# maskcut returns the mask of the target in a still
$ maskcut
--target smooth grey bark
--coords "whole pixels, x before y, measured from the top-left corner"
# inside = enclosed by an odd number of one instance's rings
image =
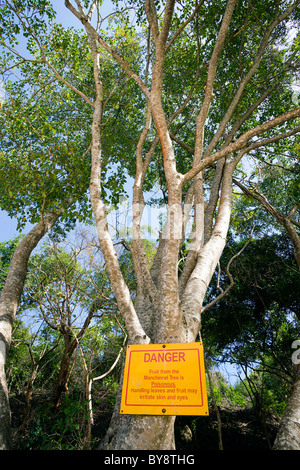
[[[283,416],[281,420],[279,428],[274,444],[273,449],[276,450],[300,450],[300,363],[295,366],[295,378],[292,391],[288,401],[288,403]]]

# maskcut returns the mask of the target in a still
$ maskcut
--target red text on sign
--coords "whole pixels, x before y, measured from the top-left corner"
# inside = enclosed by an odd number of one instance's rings
[[[144,362],[181,362],[181,361],[185,362],[185,353],[183,352],[159,352],[157,353],[145,353],[144,356]]]

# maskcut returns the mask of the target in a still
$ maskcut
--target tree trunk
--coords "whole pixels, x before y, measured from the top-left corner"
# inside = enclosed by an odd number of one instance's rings
[[[27,425],[28,420],[31,408],[31,403],[33,392],[33,386],[37,373],[39,365],[35,364],[31,374],[28,380],[26,393],[25,400],[25,408],[22,423],[20,427],[20,432],[24,431]]]
[[[0,450],[7,450],[11,448],[11,436],[10,427],[11,425],[10,410],[8,392],[5,373],[5,355],[1,347],[0,352]],[[0,346],[2,346],[3,342],[0,342]]]
[[[114,410],[109,427],[105,437],[99,446],[99,450],[171,450],[175,449],[174,428],[175,416],[155,416],[133,415],[121,415],[120,412],[121,397],[122,393],[123,373],[122,373],[119,386]]]
[[[65,336],[65,345],[63,354],[58,375],[51,402],[54,410],[57,410],[61,404],[63,393],[68,390],[68,386],[70,365],[73,353],[77,344],[75,340],[73,341],[69,338]]]
[[[62,208],[55,212],[49,211],[42,219],[22,240],[16,249],[11,261],[10,268],[0,298],[0,449],[5,450],[9,450],[11,443],[11,417],[5,371],[5,364],[11,341],[12,326],[14,321],[19,302],[22,294],[26,278],[28,261],[32,252],[42,238],[52,227],[62,213]],[[74,201],[69,201],[67,206],[71,205]]]
[[[208,242],[202,246],[197,244],[198,251],[194,267],[187,283],[182,288],[182,296],[173,295],[174,310],[182,310],[182,320],[180,324],[180,316],[174,317],[167,315],[172,310],[170,302],[165,309],[166,297],[169,301],[173,297],[168,293],[157,298],[159,312],[156,312],[148,298],[144,301],[140,293],[134,306],[141,325],[147,329],[147,334],[153,343],[163,342],[191,342],[195,340],[200,328],[202,303],[216,266],[225,245],[231,211],[232,185],[232,173],[235,167],[235,163],[229,160],[225,165],[222,184],[220,204],[215,224]],[[120,415],[121,388],[123,379],[121,378],[120,385],[115,408],[107,434],[100,447],[102,450],[121,449],[156,450],[175,450],[174,433],[175,416],[162,416]],[[168,289],[168,279],[161,274],[165,271],[166,264],[166,256],[173,256],[175,251],[174,246],[175,240],[161,238],[159,246],[150,273],[154,285],[160,293]],[[145,309],[148,318],[152,318],[151,327],[145,320]],[[177,244],[176,261],[178,258],[178,240]],[[177,334],[176,341],[171,340]],[[144,291],[147,292],[147,286],[144,286]],[[173,277],[177,278],[177,274],[173,273]],[[144,303],[147,308],[143,308]]]
[[[111,426],[99,450],[175,450],[174,433],[174,428],[175,416],[154,416],[132,415],[126,415],[116,419],[112,418]]]
[[[280,425],[275,441],[273,448],[275,450],[300,450],[300,363],[295,366],[295,379],[290,397],[288,403],[281,421]]]

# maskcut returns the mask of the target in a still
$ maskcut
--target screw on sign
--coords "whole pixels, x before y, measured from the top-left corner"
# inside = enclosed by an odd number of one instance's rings
[[[165,415],[208,415],[208,409],[203,350],[202,343],[169,343],[167,344],[141,345],[131,345],[127,347],[120,413],[124,414]]]

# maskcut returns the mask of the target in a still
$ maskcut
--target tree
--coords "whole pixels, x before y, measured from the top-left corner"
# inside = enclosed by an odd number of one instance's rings
[[[233,180],[252,147],[269,146],[282,139],[292,138],[300,131],[297,125],[300,109],[294,106],[291,88],[297,66],[297,38],[290,44],[285,42],[290,25],[297,27],[299,17],[299,1],[277,2],[248,2],[233,0],[219,2],[189,1],[179,4],[172,0],[164,2],[130,2],[122,7],[116,4],[115,35],[103,29],[102,7],[99,1],[65,1],[65,5],[83,25],[91,55],[94,81],[92,97],[80,90],[85,78],[75,87],[53,64],[55,60],[39,35],[39,26],[33,13],[39,11],[34,1],[21,2],[5,2],[5,8],[15,14],[10,40],[14,39],[16,25],[23,25],[24,31],[38,47],[32,63],[38,64],[91,106],[91,165],[89,193],[100,245],[119,310],[124,319],[130,342],[135,344],[195,341],[200,331],[203,299],[225,245],[231,215]],[[118,164],[134,178],[133,195],[133,237],[131,251],[137,284],[137,295],[134,303],[122,274],[108,228],[105,204],[106,184],[102,168],[115,147],[105,145],[113,128],[120,131],[118,114],[104,139],[103,128],[108,113],[107,99],[116,90],[101,70],[106,57],[120,76],[127,76],[134,92],[125,94],[134,111],[127,117],[134,119],[135,162],[119,148]],[[173,449],[174,416],[120,416],[117,404],[106,438],[102,444],[103,449]],[[152,265],[148,265],[141,233],[141,219],[144,207],[144,193],[156,180],[159,184],[167,206],[167,217]],[[189,248],[179,277],[178,260],[184,241]],[[130,25],[130,13],[136,13],[137,29]],[[186,233],[187,222],[190,217],[193,224],[192,233]]]
[[[33,285],[35,289],[31,296],[34,303],[38,308],[46,324],[52,329],[58,332],[63,339],[64,349],[52,398],[52,403],[54,410],[59,408],[63,394],[68,388],[71,363],[74,352],[79,346],[81,340],[99,308],[103,300],[100,286],[98,286],[99,293],[95,295],[90,273],[85,271],[78,261],[81,249],[68,253],[54,243],[46,247],[39,256],[35,255],[31,262],[30,277],[34,277]]]
[[[0,304],[1,330],[1,358],[5,361],[11,341],[11,330],[26,278],[28,261],[33,250],[44,236],[58,221],[62,221],[62,227],[72,226],[76,212],[75,202],[79,200],[84,208],[84,194],[86,187],[84,165],[74,165],[73,157],[79,163],[86,148],[86,139],[80,138],[81,145],[76,151],[67,145],[64,133],[55,134],[59,127],[61,132],[63,122],[65,132],[68,127],[61,108],[59,111],[57,105],[67,104],[61,92],[53,87],[53,81],[48,82],[46,76],[40,76],[39,67],[18,57],[17,61],[18,71],[23,74],[23,80],[5,80],[6,100],[1,105],[1,139],[0,162],[2,187],[1,198],[1,208],[10,215],[18,218],[19,228],[23,227],[26,220],[35,226],[21,241],[14,253],[1,295]],[[1,5],[1,17],[3,21],[1,27],[2,45],[8,41],[10,45],[1,57],[1,68],[5,76],[10,77],[13,68],[12,59],[14,55],[9,48],[18,42],[12,36],[20,31],[17,25],[11,29],[12,12],[7,5]],[[10,415],[4,367],[1,361],[1,418],[0,447],[6,447],[10,441],[9,432]],[[43,31],[44,26],[40,19],[45,11],[50,19],[54,10],[44,5],[38,9],[35,33]],[[33,54],[32,43],[28,45],[28,54]],[[75,145],[74,126],[72,126],[72,140]],[[74,112],[72,125],[76,122]],[[73,181],[77,182],[76,188]]]
[[[274,226],[274,230],[285,231],[293,244],[295,258],[300,270],[300,247],[299,224],[299,173],[298,164],[299,145],[295,142],[283,143],[279,141],[274,146],[267,150],[259,149],[256,153],[253,145],[254,156],[258,161],[256,171],[247,178],[243,177],[243,182],[234,179],[235,184],[241,189],[244,195],[252,201],[248,206],[257,213],[260,209],[259,204],[268,216],[264,217],[269,225]],[[286,408],[286,412],[283,416],[275,445],[277,449],[298,447],[297,424],[289,424],[298,422],[299,396],[299,364],[294,364],[295,371],[294,378],[295,382]]]

